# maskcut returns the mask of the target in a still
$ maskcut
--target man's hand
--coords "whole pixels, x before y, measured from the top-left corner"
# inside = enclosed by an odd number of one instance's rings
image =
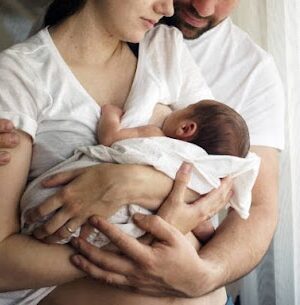
[[[126,234],[105,220],[94,216],[90,221],[93,226],[106,235],[119,250],[127,256],[96,248],[83,239],[79,238],[73,240],[73,246],[82,254],[73,256],[71,260],[78,267],[92,277],[111,285],[139,292],[145,294],[157,296],[195,297],[200,296],[210,290],[210,277],[214,277],[215,270],[213,265],[209,261],[205,261],[200,258],[196,250],[188,240],[177,229],[170,225],[158,216],[150,215],[146,216],[139,214],[135,216],[135,222],[140,228],[154,236],[155,240],[150,246],[142,243]],[[201,291],[199,287],[207,287],[207,291]]]
[[[137,225],[142,229],[151,234],[155,241],[150,245],[146,245],[134,239],[103,219],[96,217],[90,218],[90,223],[109,238],[113,244],[125,255],[113,253],[94,247],[81,238],[73,239],[73,244],[82,255],[76,255],[72,259],[75,265],[94,278],[101,280],[109,284],[151,295],[160,296],[194,297],[202,295],[212,290],[212,284],[217,268],[208,260],[204,260],[199,257],[197,251],[181,232],[158,216],[145,216],[138,214],[134,218]],[[188,231],[195,228],[203,217],[204,211],[201,206],[206,204],[203,197],[188,205],[183,201],[189,177],[189,169],[187,163],[178,171],[173,188],[163,206],[166,204],[165,212],[170,208],[174,211],[175,218],[170,218],[175,225],[179,219],[179,228],[182,224],[182,217],[187,217],[186,224],[182,229]],[[213,198],[221,199],[212,192],[212,198],[208,198],[208,203]],[[230,183],[228,183],[226,191],[230,195]],[[170,217],[171,213],[162,213]],[[225,192],[221,188],[220,193]]]
[[[4,149],[13,148],[19,144],[19,137],[15,131],[14,130],[14,126],[12,122],[8,120],[4,119],[0,119],[0,149]],[[10,160],[10,155],[8,152],[4,151],[0,151],[0,165],[4,165],[7,164]]]

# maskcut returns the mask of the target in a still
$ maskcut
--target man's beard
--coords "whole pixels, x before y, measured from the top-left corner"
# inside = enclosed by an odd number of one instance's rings
[[[161,22],[170,26],[172,26],[176,27],[180,30],[181,30],[185,39],[187,39],[191,40],[196,39],[202,35],[202,34],[211,29],[214,25],[212,20],[211,17],[207,18],[199,16],[193,7],[188,9],[193,15],[197,15],[194,17],[201,19],[208,20],[208,22],[206,26],[202,28],[198,28],[191,25],[187,23],[180,18],[180,14],[179,14],[182,7],[177,5],[178,6],[174,5],[175,10],[175,14],[171,17],[164,17]]]

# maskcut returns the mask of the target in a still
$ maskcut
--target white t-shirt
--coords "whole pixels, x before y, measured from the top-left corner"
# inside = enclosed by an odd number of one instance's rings
[[[70,157],[75,149],[81,146],[96,145],[95,133],[100,111],[100,108],[75,77],[60,55],[51,38],[48,29],[44,29],[23,43],[14,46],[0,54],[0,117],[12,120],[16,127],[30,134],[34,141],[32,161],[29,178],[31,180]],[[151,116],[156,103],[160,102],[169,105],[174,109],[183,108],[190,104],[206,98],[212,98],[211,92],[208,88],[198,67],[193,60],[183,40],[182,35],[177,29],[161,25],[146,34],[145,38],[140,45],[138,65],[132,88],[125,109],[130,115],[125,114],[124,123],[131,127],[147,124]],[[53,287],[36,290],[26,290],[0,294],[0,305],[23,304],[35,304],[54,288]],[[131,121],[132,114],[137,113]]]
[[[217,100],[223,102],[233,108],[241,114],[247,123],[249,129],[251,145],[260,145],[273,147],[279,149],[283,149],[284,143],[284,104],[285,100],[284,93],[278,71],[271,56],[254,43],[248,35],[232,23],[231,19],[229,17],[221,23],[195,40],[185,40],[192,54],[213,94]]]

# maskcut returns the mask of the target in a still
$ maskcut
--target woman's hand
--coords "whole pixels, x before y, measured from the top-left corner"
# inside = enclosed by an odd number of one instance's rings
[[[152,235],[155,241],[150,245],[146,245],[122,232],[113,225],[98,217],[91,217],[90,223],[109,238],[112,243],[124,254],[112,253],[94,247],[81,238],[73,239],[73,245],[81,253],[72,257],[72,263],[92,277],[112,285],[150,295],[161,296],[197,297],[215,289],[214,281],[218,274],[218,269],[211,260],[200,258],[196,250],[181,232],[158,216],[144,216],[139,214],[134,217],[136,223],[139,227]],[[188,205],[183,200],[189,176],[189,166],[183,166],[176,176],[173,189],[163,205],[163,213],[168,219],[172,219],[172,223],[177,224],[185,232],[192,229],[199,223],[199,219],[206,219],[211,216],[211,211],[216,211],[217,207],[224,206],[224,202],[230,195],[231,184],[230,179],[222,183],[220,188]],[[187,225],[183,225],[183,217],[187,217]],[[175,216],[171,217],[171,209]],[[220,200],[215,204],[214,199]],[[212,209],[209,204],[214,205]],[[205,215],[205,208],[208,212]]]
[[[18,135],[17,134],[14,130],[14,126],[12,122],[8,120],[4,119],[0,119],[0,149],[4,149],[13,148],[18,145],[20,140]],[[8,152],[4,151],[0,151],[0,165],[4,165],[8,163],[10,160],[10,155]]]
[[[101,216],[107,218],[114,214],[121,206],[127,202],[127,193],[130,188],[130,182],[134,183],[133,179],[129,180],[129,169],[127,165],[104,164],[93,166],[87,168],[60,173],[43,182],[44,187],[52,187],[60,185],[65,185],[59,192],[52,196],[39,206],[30,210],[26,214],[26,222],[30,224],[53,212],[56,212],[47,222],[34,231],[34,236],[39,239],[49,243],[54,243],[69,237],[78,228],[87,221],[89,217],[96,214]]]

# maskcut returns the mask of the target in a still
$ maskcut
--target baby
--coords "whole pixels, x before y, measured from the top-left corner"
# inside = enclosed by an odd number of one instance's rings
[[[243,118],[234,110],[225,104],[212,100],[202,100],[183,109],[175,111],[168,115],[160,128],[153,125],[147,125],[139,127],[121,129],[121,122],[123,111],[115,105],[106,105],[102,106],[101,115],[98,128],[98,142],[107,146],[111,146],[114,142],[130,138],[165,136],[192,143],[197,145],[204,149],[208,154],[217,155],[230,155],[244,158],[248,153],[250,146],[250,142],[248,128]],[[206,241],[213,234],[214,230],[210,220],[198,226],[193,232],[202,243]]]
[[[202,166],[198,164],[201,160],[200,155],[206,155],[205,150],[208,154],[219,155],[230,155],[223,158],[234,156],[243,158],[247,155],[249,148],[249,136],[246,123],[240,115],[228,106],[212,100],[202,100],[183,109],[172,112],[165,118],[161,128],[152,125],[130,128],[121,128],[122,110],[116,106],[108,105],[102,106],[102,112],[98,128],[98,141],[103,145],[79,148],[72,157],[40,176],[28,186],[21,201],[23,232],[29,234],[36,228],[48,220],[51,214],[33,224],[26,225],[24,219],[27,210],[38,205],[56,192],[58,188],[47,189],[41,187],[40,181],[57,172],[89,166],[101,162],[122,162],[138,164],[148,164],[154,166],[161,160],[160,155],[164,155],[168,160],[178,160],[178,154],[174,156],[173,152],[179,153],[180,149],[184,156],[182,161],[189,160],[202,168],[211,165],[219,164],[216,159],[207,161]],[[159,208],[159,203],[152,203],[143,208],[132,203],[121,208],[110,218],[111,222],[117,224],[125,231],[135,237],[139,237],[143,234],[132,222],[131,217],[135,212],[149,213]],[[193,232],[200,241],[206,241],[213,231],[212,223],[208,222],[197,227]],[[87,240],[100,248],[109,242],[103,235],[96,231],[87,236]],[[217,169],[221,178],[238,169],[230,166],[229,173],[220,168]],[[178,143],[172,143],[179,145],[169,151],[169,144],[174,141],[168,138],[175,138]],[[184,145],[184,154],[182,150],[183,141],[190,142],[200,147]],[[159,151],[152,156],[150,150],[159,144]],[[199,176],[204,178],[212,175],[211,168],[209,173]],[[78,236],[81,228],[77,228],[73,236]],[[143,163],[138,163],[141,156],[143,157]],[[139,142],[146,139],[149,144]],[[196,189],[200,186],[201,182],[196,184]],[[138,147],[138,159],[135,158]],[[61,242],[66,243],[70,239],[66,239]],[[156,140],[149,138],[150,137],[157,137]],[[134,138],[146,138],[144,139],[132,139]],[[243,186],[243,190],[248,188]],[[112,145],[112,148],[106,147]],[[113,145],[117,141],[121,141]]]
[[[208,154],[219,155],[230,155],[240,157],[246,157],[250,147],[248,128],[243,118],[234,110],[228,106],[219,102],[212,100],[202,100],[183,109],[175,111],[168,115],[160,128],[153,125],[147,125],[139,127],[121,129],[122,110],[116,106],[112,105],[106,105],[102,106],[101,115],[98,128],[98,142],[109,147],[115,142],[123,139],[144,137],[165,136],[192,143],[197,145],[204,149]]]

